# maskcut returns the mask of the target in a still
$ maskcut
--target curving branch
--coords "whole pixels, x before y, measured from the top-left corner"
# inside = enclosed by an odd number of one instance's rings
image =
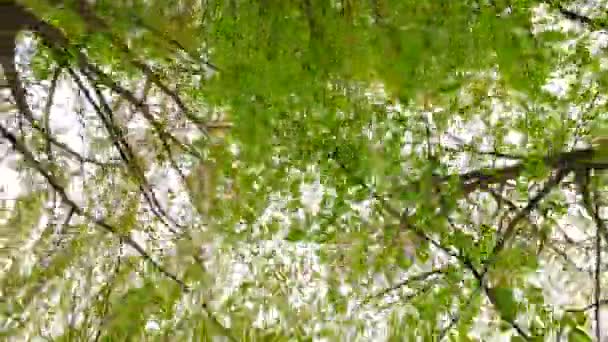
[[[45,178],[48,183],[60,196],[64,202],[72,208],[75,214],[86,218],[110,233],[120,237],[130,246],[136,250],[143,258],[151,263],[157,270],[175,281],[184,289],[188,288],[186,284],[164,268],[157,262],[136,242],[128,236],[123,236],[116,227],[106,222],[104,219],[97,218],[87,212],[79,206],[68,196],[66,191],[59,180],[36,159],[27,146],[5,127],[0,124],[0,135],[11,144],[13,148],[23,156],[26,162]]]
[[[79,0],[77,4],[77,12],[82,17],[83,21],[87,26],[88,32],[104,32],[108,34],[112,40],[113,44],[121,50],[125,55],[129,56],[129,62],[137,68],[150,80],[176,103],[184,115],[191,121],[208,137],[208,132],[207,128],[202,120],[194,115],[191,110],[187,107],[179,95],[175,91],[170,89],[161,79],[159,75],[152,70],[148,65],[134,57],[131,51],[126,44],[112,33],[108,24],[96,15],[87,1]]]
[[[21,86],[15,66],[15,40],[17,33],[23,30],[32,30],[42,38],[43,43],[55,50],[62,50],[70,48],[69,41],[59,29],[39,19],[27,9],[14,1],[5,1],[0,3],[0,62],[20,114],[33,119],[34,116],[29,108],[26,98],[25,89]],[[142,258],[163,276],[168,278],[175,282],[184,293],[190,293],[194,290],[174,274],[165,268],[141,246],[127,234],[120,233],[119,229],[104,219],[95,216],[76,204],[69,196],[57,177],[40,162],[23,141],[5,127],[0,124],[0,136],[9,142],[12,146],[36,172],[40,174],[66,205],[71,208],[74,214],[82,217],[99,228],[117,237],[140,254]],[[204,299],[201,308],[225,337],[232,341],[236,341],[229,329],[224,326],[211,311]],[[83,53],[77,52],[77,59],[83,71],[90,71],[91,67]],[[103,110],[98,110],[101,118],[109,119],[105,114],[111,115],[111,111],[104,114]],[[127,161],[131,160],[129,155],[123,154],[123,158]],[[36,125],[32,119],[32,125],[44,130],[40,125]],[[113,129],[109,120],[107,127]],[[95,89],[99,91],[96,83],[94,83]],[[92,78],[90,72],[88,77]],[[104,97],[100,97],[101,102]]]
[[[485,263],[484,274],[494,262],[499,254],[505,246],[507,242],[513,238],[517,232],[517,227],[522,220],[530,215],[531,213],[540,203],[563,179],[568,173],[566,170],[558,169],[557,172],[545,185],[528,203],[525,207],[518,211],[514,218],[510,221],[508,226],[505,228],[505,232],[498,237],[498,240],[491,253],[488,259]]]
[[[99,104],[95,101],[89,91],[80,78],[72,68],[68,68],[70,74],[85,96],[87,100],[92,106],[108,132],[115,147],[119,152],[121,158],[130,170],[132,174],[138,182],[138,185],[147,203],[149,204],[152,211],[171,232],[177,235],[179,234],[172,226],[172,225],[182,229],[184,228],[172,219],[165,211],[160,204],[152,188],[146,179],[145,175],[130,145],[126,140],[122,131],[113,121],[111,109],[105,100],[98,86],[93,83],[93,88],[99,101]]]
[[[417,237],[429,243],[445,253],[447,255],[457,261],[466,271],[470,272],[477,281],[479,288],[482,288],[487,297],[494,307],[498,306],[495,296],[495,289],[487,284],[485,277],[486,269],[481,272],[477,269],[470,258],[460,251],[456,251],[431,237],[421,228],[409,221],[408,211],[407,209],[402,212],[395,208],[380,194],[376,192],[362,179],[357,177],[356,181],[371,193],[374,198],[379,201],[383,210],[391,216],[400,221],[400,226],[404,229],[408,229],[414,233]],[[508,317],[504,317],[499,309],[497,310],[501,319],[506,322],[525,340],[531,340],[531,338],[518,323]],[[441,334],[445,335],[449,331],[442,331]],[[339,164],[341,168],[346,169],[340,162]],[[442,213],[445,215],[448,213]]]
[[[20,140],[4,126],[0,124],[0,136],[9,141],[13,148],[23,156],[26,162],[45,178],[48,183],[59,195],[64,203],[71,207],[76,215],[83,217],[97,226],[120,239],[127,245],[134,249],[147,262],[162,275],[174,281],[184,293],[189,293],[194,292],[192,288],[174,274],[165,268],[149,254],[145,251],[146,250],[128,235],[120,233],[118,228],[108,222],[103,218],[99,218],[89,213],[79,206],[69,197],[65,189],[60,183],[60,181],[39,162],[29,150],[24,143]],[[202,308],[208,316],[222,331],[231,341],[237,341],[232,336],[228,328],[224,327],[209,309],[207,303],[203,302]]]

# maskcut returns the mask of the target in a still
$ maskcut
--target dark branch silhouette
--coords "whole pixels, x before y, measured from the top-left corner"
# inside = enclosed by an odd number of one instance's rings
[[[21,84],[15,64],[16,35],[23,30],[30,30],[38,35],[46,46],[56,51],[67,51],[70,46],[69,41],[59,29],[39,19],[27,9],[13,1],[0,3],[0,63],[2,67],[18,111],[22,116],[30,119],[33,127],[37,126],[44,133],[44,128],[37,124],[27,102],[25,90]],[[71,208],[74,214],[85,218],[100,228],[117,237],[136,251],[162,275],[172,280],[186,293],[193,292],[192,288],[174,274],[169,271],[152,257],[148,252],[127,234],[122,234],[118,229],[103,218],[98,218],[79,206],[71,199],[55,174],[44,166],[29,149],[24,142],[18,138],[3,125],[0,125],[0,136],[7,140],[16,151],[23,156],[28,165],[39,173],[59,196],[64,204]],[[91,81],[101,103],[101,108],[94,102],[89,93],[89,99],[111,135],[119,139],[112,139],[115,143],[125,164],[137,175],[144,175],[133,163],[133,155],[129,152],[120,130],[111,121],[112,111],[104,102],[95,79],[105,76],[100,72],[95,72],[96,68],[89,64],[85,55],[78,51],[76,55],[77,63],[87,78]],[[232,341],[236,341],[229,330],[223,326],[213,313],[209,309],[207,303],[203,301],[202,308],[209,318],[222,332],[225,337]],[[138,177],[140,187],[145,187],[145,177]],[[80,84],[81,90],[88,90],[84,85]],[[72,69],[71,75],[76,76]]]

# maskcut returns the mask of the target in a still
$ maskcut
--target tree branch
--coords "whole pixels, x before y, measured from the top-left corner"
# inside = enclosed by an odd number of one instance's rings
[[[107,23],[97,16],[86,1],[78,0],[78,13],[87,25],[90,32],[104,32],[108,34],[115,45],[125,54],[130,57],[129,61],[137,68],[160,89],[167,95],[173,99],[185,116],[195,124],[208,137],[208,131],[203,121],[196,117],[187,107],[179,95],[175,91],[171,90],[149,66],[135,58],[126,44],[112,34]]]
[[[600,309],[601,285],[601,235],[603,234],[606,241],[608,241],[608,230],[599,213],[599,207],[596,201],[595,205],[593,205],[589,186],[590,170],[584,170],[585,174],[583,175],[586,179],[581,186],[583,201],[586,210],[590,216],[591,216],[596,227],[596,243],[595,247],[596,251],[594,289],[595,318],[596,322],[595,331],[597,340],[601,342],[601,313]],[[597,198],[597,195],[593,197]]]
[[[95,83],[92,84],[101,105],[97,104],[88,90],[74,70],[68,67],[68,70],[74,80],[85,96],[87,100],[93,107],[106,128],[116,149],[118,150],[121,157],[136,179],[139,183],[138,185],[144,197],[150,206],[151,209],[166,227],[174,234],[179,235],[177,231],[171,227],[171,224],[183,230],[183,227],[173,220],[164,210],[158,201],[152,188],[147,181],[144,173],[139,165],[132,149],[126,140],[120,128],[113,122],[112,117],[111,109],[105,100],[99,89]]]
[[[428,279],[442,274],[446,272],[447,268],[446,266],[445,268],[433,270],[408,277],[408,278],[378,292],[365,298],[361,303],[361,305],[365,305],[370,301],[374,299],[382,297],[394,291],[409,285],[410,283],[427,280]]]

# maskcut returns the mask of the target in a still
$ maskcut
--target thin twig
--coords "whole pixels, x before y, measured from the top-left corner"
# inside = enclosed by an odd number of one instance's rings
[[[72,68],[67,69],[85,96],[87,100],[94,108],[98,116],[102,121],[112,139],[111,140],[125,163],[135,177],[139,182],[139,187],[144,197],[150,206],[151,209],[164,225],[174,234],[180,235],[170,224],[180,228],[184,229],[166,213],[158,201],[151,186],[148,183],[142,170],[139,165],[132,149],[129,145],[119,127],[112,121],[111,110],[103,97],[103,95],[95,83],[93,83],[93,87],[99,100],[101,107],[94,100],[92,96],[80,78]]]
[[[122,263],[121,264],[122,258],[121,254],[119,251],[117,258],[114,269],[112,275],[109,279],[104,282],[104,292],[102,302],[103,307],[100,316],[101,321],[103,321],[108,312],[110,307],[109,298],[113,289],[112,286],[119,273]],[[96,332],[94,340],[95,342],[99,341],[102,334],[102,326],[101,323]],[[119,243],[119,249],[122,250],[122,240]],[[92,297],[96,298],[97,296]]]
[[[458,312],[451,314],[451,318],[450,322],[447,327],[446,327],[440,332],[439,337],[437,341],[441,342],[447,335],[452,328],[457,324],[460,319],[462,315]],[[473,293],[471,293],[465,304],[463,309],[466,310],[471,305],[473,301],[481,290],[481,287],[478,286]]]
[[[66,204],[72,207],[76,214],[83,217],[109,233],[120,238],[126,244],[134,249],[146,261],[151,264],[154,269],[164,276],[174,281],[180,288],[183,292],[188,293],[194,292],[192,288],[174,274],[165,268],[158,262],[140,245],[128,235],[120,233],[118,228],[109,223],[104,218],[99,218],[89,213],[79,206],[70,198],[65,190],[52,173],[45,169],[29,150],[24,143],[2,125],[0,125],[0,135],[10,142],[10,143],[38,173],[44,177],[50,186],[54,188]],[[206,302],[203,301],[202,308],[213,322],[223,331],[224,335],[232,341],[236,341],[229,330],[221,324],[215,315],[210,311]]]
[[[537,206],[550,192],[554,187],[560,183],[563,178],[567,175],[568,171],[560,168],[557,172],[534,197],[530,200],[526,206],[517,212],[517,213],[506,228],[504,234],[498,237],[498,241],[491,252],[488,260],[486,261],[483,273],[485,273],[491,265],[496,259],[498,255],[505,245],[517,232],[517,227],[521,220],[528,216]]]
[[[582,170],[584,173],[585,180],[581,186],[583,201],[586,210],[593,220],[596,226],[596,236],[595,240],[596,244],[595,276],[594,281],[594,290],[595,318],[596,322],[595,331],[597,340],[601,342],[601,315],[600,311],[601,281],[601,233],[607,234],[608,232],[604,223],[599,214],[599,208],[597,202],[593,205],[589,188],[590,170]]]
[[[95,159],[82,156],[64,143],[56,139],[49,131],[44,128],[44,124],[39,123],[35,118],[34,115],[25,101],[26,93],[18,76],[17,70],[12,63],[2,65],[5,72],[5,76],[11,88],[12,96],[16,103],[19,114],[27,120],[33,128],[42,133],[45,139],[68,154],[74,157],[79,161],[93,164],[102,167],[113,166],[117,166],[117,164],[99,161]]]
[[[2,125],[0,125],[0,135],[10,142],[14,149],[18,151],[33,168],[40,173],[69,206],[73,208],[75,213],[88,219],[105,230],[124,239],[126,243],[142,255],[142,257],[148,261],[161,273],[174,280],[185,290],[189,287],[174,275],[165,269],[159,264],[136,242],[130,237],[119,233],[119,230],[107,222],[103,219],[97,218],[85,211],[80,207],[70,198],[58,179],[52,174],[39,162],[22,141],[19,140],[14,134],[9,131]]]
[[[408,278],[380,291],[377,293],[371,295],[362,300],[361,305],[365,305],[370,301],[384,296],[392,292],[402,288],[408,285],[413,282],[422,281],[426,280],[434,276],[440,275],[446,271],[447,267],[446,268],[438,269],[422,273],[408,277]]]
[[[582,312],[597,308],[601,306],[608,305],[608,299],[602,299],[581,308],[572,308],[564,310],[567,312]]]
[[[175,102],[185,116],[197,126],[205,136],[209,137],[207,129],[203,121],[195,116],[185,104],[177,92],[171,89],[162,81],[160,77],[150,66],[134,57],[128,46],[114,35],[111,31],[108,24],[94,13],[92,9],[86,1],[80,0],[78,3],[78,12],[82,17],[84,21],[88,24],[88,30],[92,32],[97,32],[101,31],[107,33],[116,47],[126,55],[130,57],[128,62],[132,64],[137,68],[150,80]]]

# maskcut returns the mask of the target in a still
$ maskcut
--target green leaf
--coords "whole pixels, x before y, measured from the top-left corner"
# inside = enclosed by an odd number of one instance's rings
[[[513,288],[497,287],[492,290],[495,298],[497,309],[500,313],[503,320],[512,322],[516,318],[518,311],[518,307],[513,297]]]
[[[285,239],[288,241],[295,242],[304,240],[307,238],[307,234],[304,230],[296,228],[291,228],[288,234]]]
[[[568,337],[568,341],[577,342],[589,342],[593,341],[592,337],[583,329],[580,327],[575,327],[569,332]]]

